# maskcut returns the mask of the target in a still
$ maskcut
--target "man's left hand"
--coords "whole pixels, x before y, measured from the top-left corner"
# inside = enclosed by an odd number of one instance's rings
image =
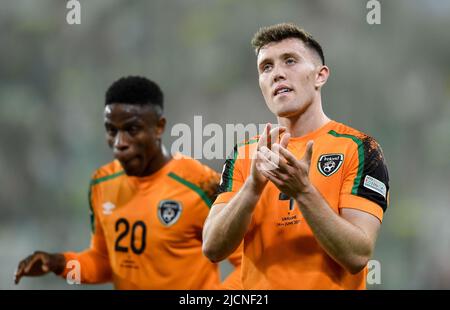
[[[312,184],[311,183],[309,177],[309,172],[311,161],[313,145],[313,141],[308,141],[304,155],[301,159],[297,160],[293,154],[284,147],[276,143],[272,147],[272,151],[265,147],[261,148],[257,155],[264,163],[266,167],[273,167],[269,169],[260,170],[260,172],[274,184],[281,191],[292,198],[297,199],[299,195],[303,194],[309,191]]]

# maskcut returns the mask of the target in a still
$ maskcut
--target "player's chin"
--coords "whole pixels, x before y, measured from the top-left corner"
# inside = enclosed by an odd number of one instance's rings
[[[281,102],[274,105],[272,111],[277,117],[288,118],[296,117],[304,111],[305,107],[306,106],[301,105],[294,101],[295,102]]]
[[[139,165],[132,163],[133,164],[127,163],[122,163],[122,166],[127,176],[135,176],[137,177],[142,175],[142,167]]]
[[[296,116],[299,112],[299,110],[298,108],[290,107],[279,107],[281,108],[277,109],[276,110],[274,113],[277,117],[288,118]]]
[[[273,114],[279,117],[286,117],[294,113],[296,111],[295,110],[289,102],[284,102],[276,101],[270,103],[269,108]]]

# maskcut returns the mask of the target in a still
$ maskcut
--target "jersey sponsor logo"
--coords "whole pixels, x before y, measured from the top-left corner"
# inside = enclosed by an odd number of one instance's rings
[[[342,154],[324,154],[319,157],[318,164],[318,169],[320,173],[327,177],[330,176],[336,172],[340,168],[342,164],[344,159],[344,155]]]
[[[282,201],[289,201],[289,207],[287,213],[287,215],[283,216],[280,217],[276,224],[278,228],[279,227],[287,227],[287,226],[300,224],[300,216],[297,214],[291,214],[297,210],[294,210],[294,199],[282,192],[280,192],[279,196],[279,200]]]
[[[291,212],[294,208],[294,202],[293,198],[290,197],[286,194],[282,192],[280,192],[279,196],[279,200],[289,200],[289,209]]]
[[[182,211],[182,207],[180,202],[173,200],[163,200],[159,202],[158,211],[158,217],[162,224],[166,226],[170,226],[176,223],[178,220],[180,216]]]
[[[112,212],[114,208],[115,210],[115,206],[114,204],[110,202],[107,202],[102,205],[103,213],[103,214],[108,215],[110,215]]]
[[[386,197],[386,185],[382,182],[375,178],[368,175],[366,175],[363,186],[369,189],[378,193],[384,197],[385,199]]]

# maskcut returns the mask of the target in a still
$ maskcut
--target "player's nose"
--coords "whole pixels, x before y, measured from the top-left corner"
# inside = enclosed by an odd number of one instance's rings
[[[286,75],[282,67],[280,66],[274,66],[273,70],[272,71],[272,81],[273,83],[277,83],[278,82],[286,79]]]
[[[127,150],[129,148],[129,144],[126,138],[124,133],[120,132],[118,132],[115,137],[114,139],[114,143],[113,145],[115,154],[116,152],[120,153]]]

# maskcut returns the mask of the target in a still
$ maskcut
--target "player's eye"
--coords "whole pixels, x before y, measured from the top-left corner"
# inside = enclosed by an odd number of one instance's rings
[[[117,129],[113,128],[108,126],[108,127],[105,128],[108,135],[112,137],[114,137],[117,133]]]
[[[271,70],[272,68],[272,64],[268,63],[267,63],[262,67],[262,71],[265,72],[267,72]]]
[[[134,125],[128,128],[128,130],[129,134],[132,135],[136,135],[139,131],[140,128],[137,126]]]
[[[292,58],[287,58],[286,60],[286,64],[291,65],[291,64],[295,64],[296,62],[296,60],[295,59],[291,57]]]

